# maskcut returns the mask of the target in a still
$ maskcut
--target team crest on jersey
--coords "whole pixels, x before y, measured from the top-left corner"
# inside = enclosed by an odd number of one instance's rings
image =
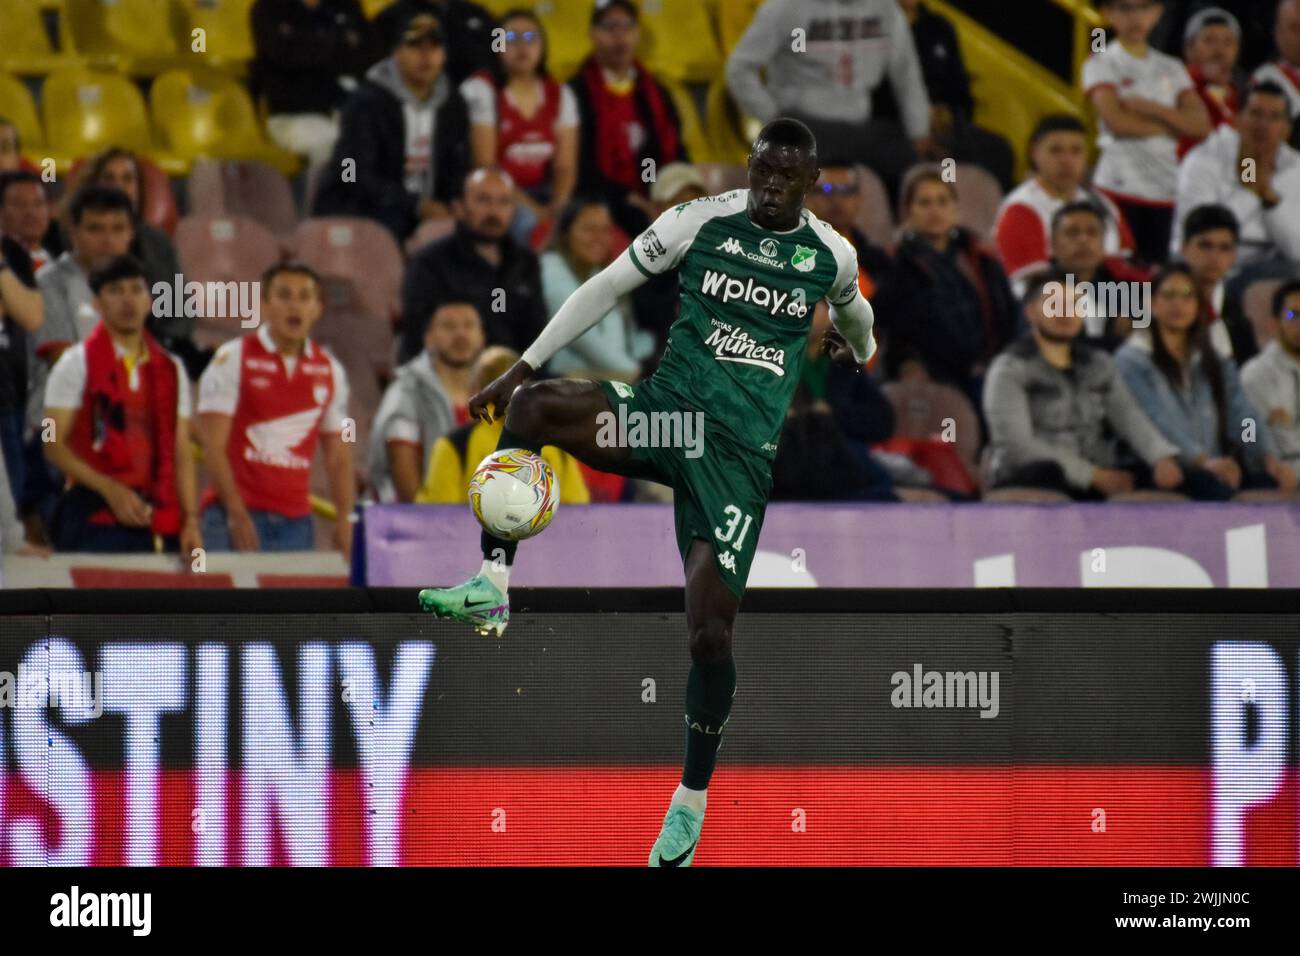
[[[616,394],[625,399],[629,399],[633,397],[633,389],[625,383],[620,381],[611,381],[610,383]]]
[[[801,272],[811,272],[815,267],[816,250],[800,245],[796,245],[796,249],[791,259],[791,263],[795,270]]]
[[[329,389],[327,385],[323,384],[316,384],[313,389],[313,396],[316,404],[323,405],[329,397]]]

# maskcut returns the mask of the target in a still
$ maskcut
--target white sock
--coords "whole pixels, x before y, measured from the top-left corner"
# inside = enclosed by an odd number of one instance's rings
[[[683,785],[679,784],[670,802],[670,807],[684,805],[701,813],[705,812],[707,799],[707,790],[695,790],[687,788]]]
[[[480,574],[485,577],[499,589],[503,595],[507,592],[509,579],[510,565],[497,565],[492,561],[485,559],[482,564]]]

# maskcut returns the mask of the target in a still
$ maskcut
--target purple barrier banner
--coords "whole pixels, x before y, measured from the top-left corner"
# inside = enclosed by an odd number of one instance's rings
[[[1252,504],[905,505],[779,503],[768,506],[749,587],[1300,587],[1300,505]],[[658,503],[562,507],[545,533],[520,545],[511,581],[522,586],[563,587],[681,586],[682,573],[670,506]],[[457,583],[476,571],[480,563],[479,528],[467,506],[373,505],[365,510],[365,560],[369,585],[419,587]]]

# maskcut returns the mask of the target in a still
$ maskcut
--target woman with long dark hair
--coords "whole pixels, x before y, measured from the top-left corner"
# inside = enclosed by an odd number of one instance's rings
[[[1181,490],[1199,500],[1228,500],[1240,489],[1278,487],[1292,491],[1297,483],[1293,470],[1276,458],[1274,440],[1264,417],[1252,406],[1242,390],[1235,365],[1210,347],[1207,317],[1189,266],[1176,262],[1162,269],[1152,283],[1150,329],[1137,330],[1115,354],[1115,365],[1140,406],[1165,437],[1179,448],[1179,461],[1188,480]]]
[[[509,173],[516,184],[516,215],[511,229],[517,240],[525,243],[537,223],[554,215],[570,200],[576,180],[579,118],[576,98],[568,87],[557,82],[547,71],[545,34],[539,18],[527,9],[514,9],[502,16],[505,46],[490,68],[478,71],[465,80],[460,89],[469,109],[472,160],[475,167],[499,166]]]

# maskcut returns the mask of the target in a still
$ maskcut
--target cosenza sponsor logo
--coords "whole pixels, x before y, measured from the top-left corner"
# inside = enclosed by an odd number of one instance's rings
[[[760,244],[760,254],[751,253],[745,250],[742,242],[734,237],[728,237],[724,242],[715,247],[716,251],[721,251],[729,254],[738,256],[781,270],[785,269],[786,263],[775,258],[779,253],[779,245],[774,239],[766,238]]]
[[[754,340],[745,330],[714,320],[715,330],[705,339],[705,344],[714,350],[715,358],[719,361],[752,365],[767,369],[778,376],[784,376],[785,350],[775,347],[762,345]]]
[[[706,269],[700,289],[707,295],[719,299],[725,304],[736,300],[768,311],[774,317],[784,309],[785,314],[797,318],[805,318],[809,311],[802,288],[790,293],[772,289],[757,282],[752,278],[745,280],[734,278],[725,273]]]

